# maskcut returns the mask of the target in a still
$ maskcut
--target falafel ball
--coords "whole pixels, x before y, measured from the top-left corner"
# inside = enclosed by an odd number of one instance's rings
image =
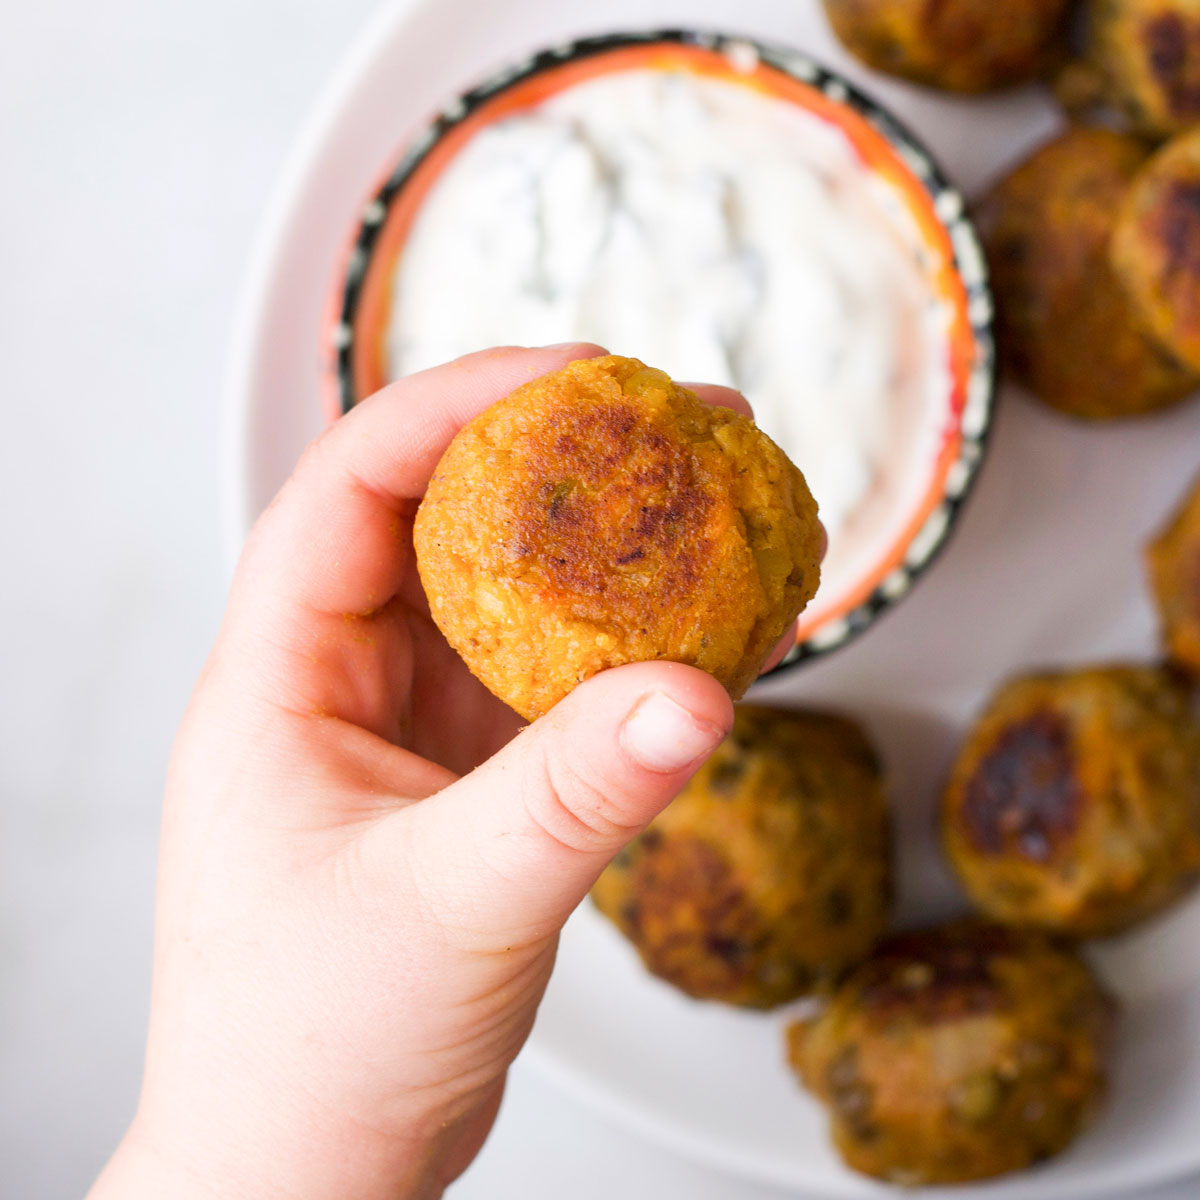
[[[1200,372],[1200,127],[1178,137],[1161,150],[1138,173],[1120,211],[1111,246],[1112,263],[1145,328],[1178,359],[1194,371]]]
[[[645,659],[688,663],[715,676],[735,699],[745,692],[775,644],[817,589],[823,537],[814,501],[800,472],[749,417],[710,405],[637,359],[608,356],[582,360],[526,384],[467,424],[445,450],[416,516],[414,538],[418,567],[434,621],[470,669],[491,691],[530,721],[543,714],[586,678],[608,667]]]
[[[1109,419],[1145,413],[1178,402],[1196,388],[1199,379],[1143,331],[1132,304],[1110,263],[1110,243],[1117,213],[1149,151],[1141,141],[1107,130],[1075,127],[1043,147],[999,183],[982,205],[979,215],[997,306],[1000,359],[1016,380],[1048,406],[1082,418]]]
[[[1154,137],[1168,137],[1200,121],[1200,0],[1090,0],[1085,8],[1083,65],[1093,75],[1092,97],[1124,115],[1133,130]]]
[[[899,76],[921,84],[959,92],[980,92],[1018,83],[1043,73],[1055,57],[1068,0],[1011,0],[1001,5],[992,0],[942,0],[934,5],[927,0],[824,0],[825,11],[835,33],[850,52],[877,70]]]
[[[1192,711],[1189,690],[1179,677],[1163,667],[1113,667],[1024,676],[1004,685],[978,719],[959,754],[943,798],[942,830],[947,853],[966,891],[982,913],[1005,923],[1035,926],[1078,938],[1120,932],[1178,898],[1200,875],[1200,724]]]
[[[676,799],[605,871],[591,893],[597,906],[633,943],[650,971],[694,997],[765,1009],[812,991],[867,954],[885,929],[891,898],[890,824],[879,762],[863,731],[850,720],[826,714],[737,706],[732,733]]]
[[[822,1013],[788,1027],[789,1061],[806,1087],[830,1109],[835,1144],[849,1166],[870,1176],[908,1186],[965,1182],[1018,1170],[1061,1152],[1088,1123],[1104,1096],[1115,1005],[1081,959],[1043,933],[966,920],[890,939],[841,984]]]
[[[1197,478],[1190,493],[1176,513],[1146,550],[1153,590],[1159,607],[1163,639],[1170,658],[1182,668],[1200,678],[1200,478]]]

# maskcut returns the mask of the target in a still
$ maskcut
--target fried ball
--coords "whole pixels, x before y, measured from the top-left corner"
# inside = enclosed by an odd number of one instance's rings
[[[636,359],[611,356],[582,360],[523,386],[467,424],[452,441],[437,467],[414,523],[417,561],[433,620],[470,669],[491,691],[530,721],[546,712],[580,682],[606,668],[644,659],[688,663],[714,675],[736,700],[750,686],[772,648],[817,589],[822,541],[816,506],[802,476],[780,449],[743,414],[709,405]]]
[[[853,0],[824,0],[825,10],[834,32],[850,52],[875,69],[934,87],[963,92],[979,92],[1017,83],[1042,74],[1055,57],[1068,0],[1010,0],[1002,4],[989,0]]]
[[[1093,96],[1124,115],[1134,130],[1151,136],[1166,137],[1200,121],[1200,0],[1090,0],[1086,8],[1083,64],[1094,75]]]
[[[906,1186],[972,1181],[1023,1168],[1061,1152],[1090,1121],[1105,1091],[1115,1005],[1081,959],[1044,934],[967,920],[891,939],[843,982],[821,1014],[788,1028],[789,1058],[800,1079],[830,1110],[835,1144],[849,1166],[868,1175]]]
[[[890,829],[880,764],[859,726],[838,716],[738,706],[732,733],[667,810],[608,867],[592,891],[595,903],[635,945],[649,970],[692,996],[766,1009],[811,991],[866,955],[884,931],[891,897]]]
[[[1147,555],[1152,584],[1159,608],[1164,642],[1170,659],[1200,678],[1200,477],[1182,506],[1148,548]]]
[[[1118,216],[1111,249],[1113,265],[1146,328],[1170,352],[1194,371],[1200,372],[1200,127],[1172,141],[1138,173]]]
[[[956,760],[942,803],[942,831],[949,858],[974,904],[991,918],[1082,937],[1115,933],[1164,908],[1194,882],[1200,872],[1200,730],[1186,685],[1169,670],[1153,667],[1112,667],[1019,677],[1001,689],[977,721]]]
[[[1107,130],[1074,128],[1041,149],[998,184],[981,208],[980,221],[993,280],[1001,360],[1015,379],[1047,405],[1079,417],[1101,419],[1128,416],[1160,408],[1186,397],[1199,380],[1142,331],[1124,290],[1110,264],[1109,246],[1117,212],[1148,152],[1141,142]]]

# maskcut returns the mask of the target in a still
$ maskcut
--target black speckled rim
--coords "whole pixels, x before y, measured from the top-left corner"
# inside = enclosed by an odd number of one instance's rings
[[[987,448],[996,388],[993,306],[984,254],[961,193],[952,186],[932,156],[906,126],[844,78],[799,51],[746,37],[705,31],[664,29],[586,37],[541,50],[499,71],[448,103],[414,138],[389,176],[364,208],[343,271],[340,301],[331,333],[337,399],[344,414],[356,403],[351,365],[355,320],[367,264],[392,202],[439,139],[495,95],[544,70],[623,47],[672,42],[739,56],[750,50],[762,62],[814,88],[859,114],[893,146],[908,169],[930,196],[936,216],[949,234],[955,266],[967,293],[967,316],[976,349],[959,423],[961,439],[958,454],[945,475],[942,496],[910,542],[902,560],[860,605],[826,622],[791,649],[769,675],[825,655],[854,641],[885,611],[907,595],[944,549],[956,520],[975,483]]]

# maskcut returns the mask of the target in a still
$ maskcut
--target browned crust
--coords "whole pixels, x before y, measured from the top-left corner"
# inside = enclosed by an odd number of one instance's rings
[[[1043,74],[1060,52],[1066,0],[1010,0],[1002,5],[985,0],[824,0],[829,23],[848,50],[876,69],[934,87],[963,92],[978,92],[1011,85]]]
[[[716,676],[736,699],[747,689],[780,636],[816,591],[822,542],[816,507],[803,478],[778,448],[742,414],[708,405],[637,360],[610,356],[582,361],[526,385],[467,425],[451,443],[435,472],[414,524],[418,566],[435,622],[479,679],[520,713],[533,720],[596,671],[627,662],[662,659],[689,663]]]
[[[1052,710],[1034,710],[1026,717],[1004,726],[966,783],[961,814],[963,830],[973,849],[983,854],[1012,854],[1041,862],[1050,861],[1077,829],[1084,800],[1069,723]]]

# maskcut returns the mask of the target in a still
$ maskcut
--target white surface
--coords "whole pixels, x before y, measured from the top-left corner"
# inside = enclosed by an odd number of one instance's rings
[[[5,437],[0,442],[0,654],[4,685],[0,693],[0,1196],[7,1200],[56,1200],[81,1194],[131,1115],[139,1074],[149,968],[153,861],[162,770],[173,729],[220,616],[223,584],[216,506],[217,399],[233,300],[266,196],[318,85],[371,7],[367,0],[208,0],[203,6],[138,0],[45,0],[5,7],[0,53],[0,135],[7,184],[0,192],[0,340],[6,363]],[[786,1195],[717,1175],[619,1133],[518,1069],[493,1139],[451,1197],[457,1200],[780,1200]],[[1138,1200],[1195,1200],[1193,1184]]]
[[[1200,404],[1123,427],[1085,428],[1010,395],[998,418],[992,460],[954,544],[915,597],[846,651],[762,687],[762,697],[808,698],[859,713],[877,737],[892,773],[901,829],[901,907],[905,916],[936,914],[955,902],[930,837],[929,806],[962,724],[994,683],[1019,666],[1154,653],[1153,621],[1141,580],[1138,550],[1193,475],[1200,434]],[[228,459],[232,528],[258,509],[282,478],[281,448],[298,446],[316,426],[314,363],[293,350],[318,336],[329,277],[352,215],[395,150],[397,127],[412,127],[429,107],[502,57],[554,42],[591,24],[583,10],[545,0],[516,0],[483,16],[466,0],[438,0],[375,27],[326,99],[313,133],[306,139],[266,243],[230,381],[230,413],[244,412]],[[830,1151],[816,1107],[794,1089],[780,1061],[780,1020],[691,1004],[645,976],[629,950],[586,909],[569,926],[531,1047],[536,1061],[574,1092],[641,1131],[709,1162],[826,1197],[877,1196],[880,1190],[843,1169]],[[1200,928],[1200,897],[1096,956],[1126,1006],[1111,1104],[1098,1127],[1069,1154],[1038,1171],[964,1194],[1035,1200],[1128,1193],[1137,1183],[1168,1178],[1200,1162],[1194,1124],[1200,1091],[1200,966],[1192,950]],[[1033,92],[966,105],[873,80],[871,85],[920,131],[968,192],[1053,125],[1052,109]],[[833,46],[814,8],[746,0],[738,5],[739,30],[769,39],[786,37],[857,76],[862,73]],[[722,0],[640,4],[609,0],[606,22],[723,24],[730,7]]]

